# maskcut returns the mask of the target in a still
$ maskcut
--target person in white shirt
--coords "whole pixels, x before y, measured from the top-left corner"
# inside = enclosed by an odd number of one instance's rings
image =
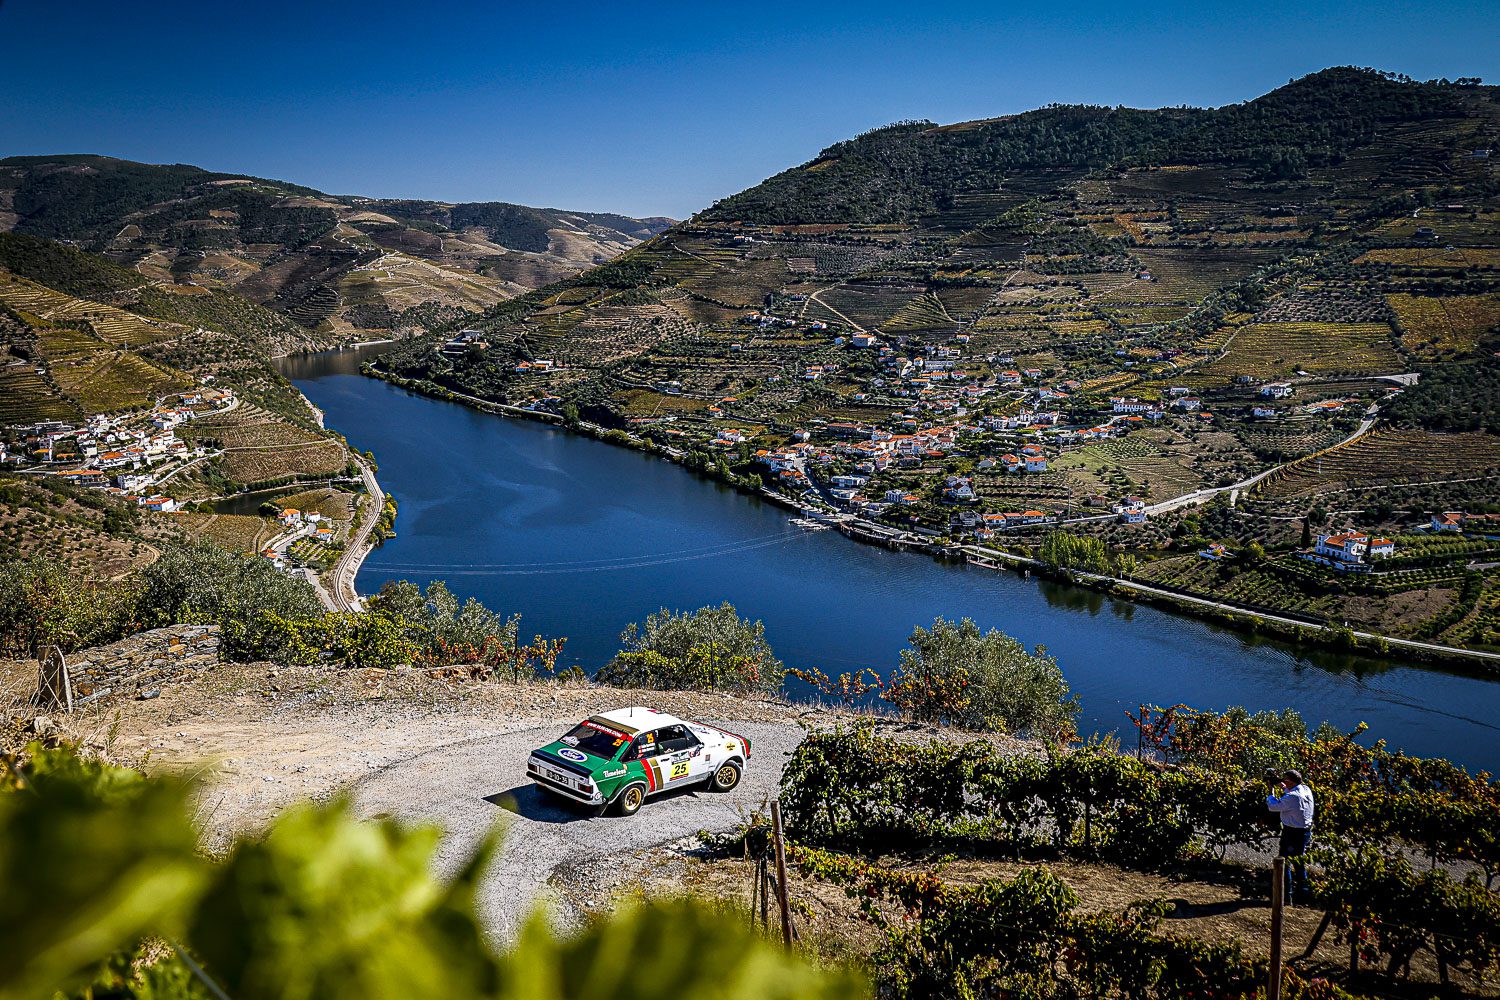
[[[1274,787],[1266,802],[1268,809],[1278,814],[1281,822],[1281,830],[1278,856],[1288,859],[1287,903],[1307,902],[1311,895],[1305,862],[1301,860],[1310,846],[1315,806],[1313,793],[1297,770],[1287,770],[1280,778],[1281,794],[1277,795]]]

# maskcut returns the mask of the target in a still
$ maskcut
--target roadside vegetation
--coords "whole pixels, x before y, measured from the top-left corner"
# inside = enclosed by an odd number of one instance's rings
[[[149,777],[34,743],[21,758],[6,757],[0,787],[0,960],[0,999],[20,1000],[49,995],[72,1000],[209,1000],[231,996],[242,1000],[467,997],[500,1000],[587,1000],[605,995],[668,999],[698,992],[735,1000],[849,1000],[866,995],[857,975],[782,952],[729,914],[692,899],[646,902],[622,909],[564,937],[539,913],[509,950],[495,950],[476,917],[474,887],[499,844],[489,837],[452,880],[440,883],[432,873],[440,831],[387,820],[359,821],[344,800],[289,809],[261,837],[236,844],[222,860],[200,855],[189,783],[173,778]]]
[[[1471,775],[1446,761],[1409,758],[1325,727],[1310,735],[1296,713],[1201,713],[1179,708],[1141,712],[1139,758],[1107,743],[1021,755],[985,741],[965,744],[876,736],[868,725],[814,733],[800,745],[784,775],[782,797],[796,867],[809,881],[840,887],[859,903],[852,911],[878,931],[862,955],[881,995],[896,997],[992,995],[1171,997],[1256,995],[1266,978],[1265,954],[1234,940],[1199,940],[1166,928],[1183,903],[1151,898],[1117,911],[1083,908],[1069,881],[1080,864],[1159,872],[1181,881],[1238,884],[1252,896],[1264,892],[1241,859],[1266,848],[1274,833],[1267,821],[1265,775],[1296,766],[1315,784],[1319,798],[1314,907],[1328,914],[1316,937],[1346,947],[1347,967],[1305,963],[1291,973],[1283,995],[1328,997],[1402,990],[1405,983],[1441,983],[1449,990],[1481,992],[1500,965],[1500,895],[1495,894],[1500,788],[1487,774]],[[983,872],[1021,861],[1020,874],[997,878]],[[747,849],[755,850],[765,828],[753,825],[744,834]]]

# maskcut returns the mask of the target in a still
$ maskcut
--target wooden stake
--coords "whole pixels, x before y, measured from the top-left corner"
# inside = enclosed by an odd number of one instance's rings
[[[1312,957],[1331,924],[1333,916],[1332,911],[1326,911],[1301,957],[1302,961]]]
[[[1286,858],[1278,857],[1273,861],[1272,882],[1270,968],[1266,996],[1266,1000],[1281,1000],[1283,972],[1283,930],[1286,864]]]
[[[769,872],[768,859],[762,855],[759,861],[758,871],[761,884],[760,906],[761,912],[761,926],[763,931],[769,928],[769,895],[771,878]]]
[[[776,870],[776,885],[784,947],[790,949],[792,944],[790,910],[786,878],[785,849],[781,811],[779,800],[773,800],[771,804]]]
[[[752,896],[750,902],[750,908],[751,928],[753,929],[755,925],[755,914],[757,906],[758,894],[763,887],[763,879],[761,873],[761,866],[759,860],[757,860],[752,878]]]

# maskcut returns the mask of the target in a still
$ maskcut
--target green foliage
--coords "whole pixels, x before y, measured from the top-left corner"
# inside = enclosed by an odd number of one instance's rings
[[[66,652],[119,637],[129,624],[130,606],[121,591],[93,586],[69,574],[58,561],[38,555],[28,559],[10,559],[0,563],[0,657],[31,657],[54,643]]]
[[[425,593],[408,581],[394,581],[384,586],[379,594],[370,600],[370,613],[387,615],[403,624],[404,636],[416,660],[431,666],[469,666],[479,675],[499,677],[519,682],[541,674],[552,675],[566,639],[548,640],[538,635],[528,644],[519,643],[519,614],[505,618],[471,597],[462,604],[441,580],[430,583]]]
[[[627,997],[642,1000],[676,1000],[696,993],[738,1000],[849,1000],[867,995],[857,975],[843,969],[815,970],[806,961],[778,950],[746,928],[743,920],[714,911],[689,899],[628,903],[607,918],[594,920],[582,933],[570,939],[559,939],[540,917],[530,922],[502,970],[504,1000],[592,1000],[602,997]]]
[[[1405,857],[1366,846],[1348,850],[1323,851],[1325,865],[1318,882],[1320,904],[1327,908],[1342,941],[1353,943],[1365,961],[1380,961],[1391,969],[1407,967],[1418,950],[1428,950],[1439,956],[1448,968],[1467,968],[1480,976],[1500,968],[1500,895],[1488,890],[1473,877],[1460,881],[1439,868],[1418,874]]]
[[[234,659],[251,660],[281,656],[286,634],[276,621],[320,619],[323,610],[315,592],[307,581],[281,573],[266,560],[236,555],[207,544],[165,547],[160,558],[138,574],[139,588],[136,603],[140,623],[145,629],[186,622],[221,625],[224,654]]]
[[[766,223],[899,223],[951,207],[956,195],[1000,189],[1013,173],[1056,168],[1079,170],[1115,165],[1222,162],[1247,165],[1265,181],[1295,176],[1307,166],[1333,163],[1392,122],[1428,120],[1457,113],[1457,103],[1449,87],[1392,80],[1376,72],[1345,67],[1319,72],[1250,102],[1207,110],[1181,108],[1156,111],[1079,106],[1055,106],[960,127],[938,128],[927,122],[902,122],[832,145],[809,163],[781,173],[708,209],[700,219]]]
[[[1421,380],[1394,398],[1386,409],[1388,418],[1399,424],[1441,431],[1466,431],[1485,430],[1491,433],[1500,433],[1500,360],[1487,352],[1473,360],[1430,367],[1421,371]]]
[[[1110,570],[1110,559],[1107,548],[1101,538],[1058,531],[1048,533],[1037,548],[1037,558],[1053,569],[1075,569],[1106,575]]]
[[[937,618],[930,628],[915,627],[909,639],[910,648],[902,651],[899,672],[892,678],[882,696],[915,720],[943,722],[969,729],[1024,733],[1046,739],[1066,739],[1072,735],[1079,708],[1077,698],[1071,694],[1056,660],[1041,647],[1030,653],[1022,643],[994,629],[985,634],[971,619],[956,623]]]
[[[820,969],[779,949],[729,915],[690,900],[645,902],[624,908],[560,939],[541,915],[528,924],[517,946],[503,955],[492,951],[475,913],[475,888],[496,846],[487,838],[452,880],[441,882],[431,874],[440,832],[391,820],[359,821],[344,801],[295,807],[274,822],[263,839],[239,844],[225,862],[213,866],[197,858],[186,785],[84,761],[70,752],[33,749],[30,763],[0,787],[0,1000],[26,1000],[94,982],[102,995],[143,1000],[200,1000],[218,994],[245,1000],[486,997],[495,1000],[586,1000],[614,996],[659,1000],[703,993],[732,1000],[849,1000],[866,995],[857,977],[844,969]],[[150,957],[136,946],[145,936],[166,936],[178,950],[175,958]]]
[[[720,689],[744,692],[771,691],[779,688],[785,672],[765,638],[764,623],[740,618],[734,606],[726,602],[717,607],[706,607],[690,612],[676,612],[664,608],[650,615],[643,624],[632,623],[621,634],[622,649],[600,671],[595,680],[618,686],[682,689]]]
[[[431,873],[431,858],[440,840],[439,831],[429,827],[409,828],[392,819],[364,822],[354,820],[346,803],[296,807],[279,818],[264,841],[242,844],[222,867],[191,918],[186,935],[214,979],[232,997],[272,996],[291,999],[492,995],[500,976],[496,960],[487,953],[473,910],[474,886],[494,844],[487,842],[449,884],[440,884]]]
[[[19,233],[0,233],[0,266],[12,273],[73,296],[98,301],[111,302],[117,293],[138,289],[149,283],[141,274],[98,257],[91,256],[59,243]]]
[[[377,609],[360,613],[328,612],[313,618],[284,618],[272,611],[261,611],[260,620],[267,634],[266,647],[277,649],[279,660],[295,664],[311,664],[323,659],[330,659],[352,667],[390,668],[410,663],[418,656],[419,648],[409,637],[409,629],[402,619]]]
[[[1161,917],[1170,911],[1168,904],[1152,901],[1133,905],[1121,913],[1078,913],[1078,898],[1063,881],[1044,868],[1031,868],[1011,879],[988,880],[976,885],[953,885],[925,872],[903,871],[823,850],[797,846],[790,855],[803,874],[834,883],[863,901],[866,914],[887,936],[872,962],[881,994],[899,998],[1021,996],[1118,996],[1134,998],[1209,998],[1251,995],[1267,974],[1264,960],[1247,959],[1237,944],[1215,944],[1158,932]],[[1301,996],[1308,985],[1297,976],[1288,977],[1288,998]],[[901,919],[894,920],[880,902],[891,903]]]
[[[29,765],[0,782],[0,1000],[27,1000],[84,980],[109,953],[147,933],[171,930],[202,888],[207,873],[196,855],[196,836],[188,820],[188,788],[178,781],[142,779],[137,773],[90,763],[69,752],[31,746]]]
[[[1113,860],[1132,867],[1158,868],[1181,858],[1198,839],[1217,849],[1233,844],[1258,845],[1268,832],[1263,785],[1187,769],[1166,773],[1104,745],[1091,745],[1039,759],[1004,753],[982,741],[959,746],[877,738],[868,727],[813,733],[794,752],[783,775],[782,798],[790,829],[806,843],[846,848],[896,850],[965,845],[1018,856],[1045,846]]]

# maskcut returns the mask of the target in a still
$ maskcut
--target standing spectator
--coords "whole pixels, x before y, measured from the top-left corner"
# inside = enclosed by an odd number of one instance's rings
[[[1272,793],[1266,800],[1268,808],[1279,815],[1281,826],[1278,856],[1288,859],[1287,900],[1289,904],[1306,903],[1310,898],[1311,892],[1305,863],[1302,859],[1310,845],[1315,807],[1313,792],[1297,770],[1287,770],[1279,779],[1281,794],[1276,794],[1276,781],[1272,782]]]

